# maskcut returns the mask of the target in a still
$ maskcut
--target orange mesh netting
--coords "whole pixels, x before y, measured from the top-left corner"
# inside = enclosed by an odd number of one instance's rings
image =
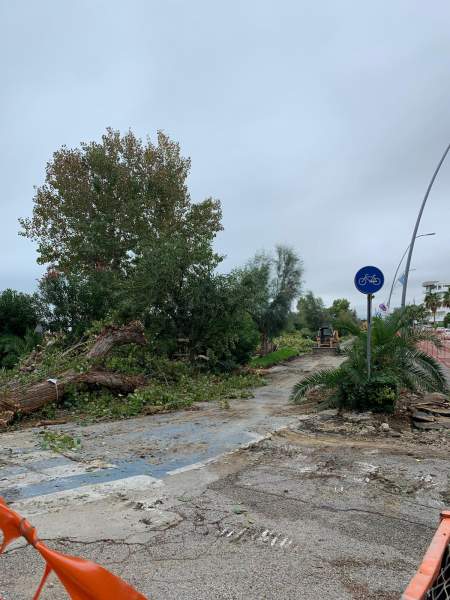
[[[449,552],[450,530],[450,511],[443,511],[441,514],[441,523],[432,541],[420,567],[403,595],[401,600],[450,600],[450,559]]]
[[[22,536],[31,545],[39,552],[46,562],[46,566],[43,577],[33,600],[37,600],[51,571],[54,571],[71,598],[75,600],[147,600],[145,597],[118,577],[97,564],[84,559],[65,555],[50,549],[37,537],[36,529],[26,520],[9,508],[0,495],[0,528],[4,535],[3,543],[0,549],[0,554],[12,542]]]

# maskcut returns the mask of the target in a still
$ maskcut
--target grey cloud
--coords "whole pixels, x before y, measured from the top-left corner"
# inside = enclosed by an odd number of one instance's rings
[[[228,256],[222,269],[229,270],[245,261],[261,246],[269,248],[281,240],[293,244],[306,261],[306,286],[330,303],[337,297],[348,297],[362,315],[366,300],[353,287],[353,273],[366,264],[375,264],[385,272],[386,284],[376,301],[384,300],[398,261],[408,245],[419,206],[437,162],[450,140],[449,92],[450,4],[443,2],[425,4],[417,0],[343,1],[219,1],[195,0],[60,3],[55,0],[37,3],[26,0],[19,4],[3,3],[0,35],[3,91],[0,100],[2,127],[0,198],[2,217],[1,286],[31,291],[44,269],[35,263],[36,247],[18,235],[17,217],[31,215],[33,186],[43,183],[45,164],[58,147],[100,138],[107,126],[155,137],[157,129],[164,129],[194,161],[189,186],[194,201],[211,195],[222,200],[225,230],[217,239],[217,249]],[[408,299],[420,301],[422,280],[448,278],[450,164],[444,164],[425,212],[419,233],[436,232],[436,237],[418,240],[413,262]]]

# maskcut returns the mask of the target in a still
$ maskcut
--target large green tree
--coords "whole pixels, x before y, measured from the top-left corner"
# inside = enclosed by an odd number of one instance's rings
[[[32,218],[18,219],[23,228],[20,234],[38,243],[38,264],[49,263],[57,269],[86,272],[98,265],[110,265],[111,269],[122,274],[128,270],[136,257],[141,255],[143,243],[167,239],[182,232],[185,239],[196,240],[205,235],[214,235],[222,228],[220,203],[210,198],[198,204],[191,204],[186,182],[191,163],[190,159],[181,157],[179,145],[160,131],[156,146],[148,138],[145,144],[130,131],[123,135],[109,127],[101,142],[82,143],[80,148],[70,149],[64,146],[53,155],[53,159],[47,164],[45,184],[36,189]]]
[[[34,329],[38,321],[37,306],[37,299],[35,295],[27,295],[8,288],[0,293],[0,334],[6,333],[21,337],[25,336],[27,330]]]
[[[196,242],[177,237],[146,247],[137,264],[135,276],[127,283],[120,306],[119,315],[122,319],[139,318],[143,320],[152,338],[164,349],[174,348],[178,339],[184,340],[192,369],[197,371],[197,359],[200,354],[207,359],[230,355],[234,347],[248,347],[244,358],[254,350],[255,344],[251,342],[251,333],[243,321],[241,289],[235,277],[217,274],[216,268],[222,258],[213,251],[210,238],[206,236]]]
[[[308,328],[314,336],[323,323],[329,321],[330,317],[326,309],[322,298],[314,296],[314,293],[310,290],[308,290],[305,295],[300,298],[297,303],[297,309],[301,326]]]
[[[357,316],[356,310],[350,308],[350,302],[346,299],[338,299],[333,301],[332,305],[325,312],[328,319],[332,323],[336,321],[352,322],[356,325],[359,325],[359,320]],[[340,336],[347,332],[338,329],[339,336]]]
[[[346,299],[337,299],[335,300],[334,300],[329,310],[337,316],[339,313],[348,311],[350,308],[350,302]]]
[[[288,322],[293,302],[298,296],[301,290],[303,273],[303,262],[293,248],[284,244],[280,244],[275,247],[275,253],[259,252],[238,273],[244,292],[243,304],[255,323],[261,337],[261,355],[265,356],[269,349],[271,340],[282,332]]]

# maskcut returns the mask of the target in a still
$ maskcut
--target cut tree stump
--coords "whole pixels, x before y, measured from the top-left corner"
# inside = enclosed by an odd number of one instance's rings
[[[125,375],[109,371],[102,366],[100,362],[114,347],[134,343],[144,347],[148,344],[144,334],[144,325],[139,321],[133,321],[121,328],[112,325],[105,328],[99,333],[91,349],[84,354],[85,358],[93,362],[92,366],[86,371],[77,373],[73,368],[50,376],[53,381],[45,380],[36,382],[26,386],[12,383],[8,392],[0,397],[0,426],[4,426],[12,421],[16,413],[28,414],[46,405],[59,401],[67,392],[69,387],[77,384],[83,386],[93,385],[107,388],[117,393],[128,394],[139,388],[146,387],[148,383],[147,378],[143,375]]]

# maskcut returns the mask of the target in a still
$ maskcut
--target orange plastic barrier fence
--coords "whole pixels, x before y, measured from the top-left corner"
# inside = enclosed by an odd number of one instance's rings
[[[450,340],[445,339],[442,335],[437,334],[442,344],[442,348],[437,348],[432,342],[426,341],[419,342],[418,346],[420,349],[448,367],[450,367]]]
[[[0,549],[0,555],[8,545],[21,536],[40,553],[46,562],[44,574],[33,600],[37,600],[51,571],[54,571],[71,598],[77,600],[147,600],[144,596],[118,577],[97,564],[84,559],[65,555],[50,549],[37,537],[36,529],[26,520],[9,508],[0,495],[0,528],[4,534],[3,543]]]
[[[441,514],[441,523],[432,541],[421,565],[402,597],[401,600],[445,600],[450,597],[450,560],[449,553],[450,531],[450,511],[443,511]]]

